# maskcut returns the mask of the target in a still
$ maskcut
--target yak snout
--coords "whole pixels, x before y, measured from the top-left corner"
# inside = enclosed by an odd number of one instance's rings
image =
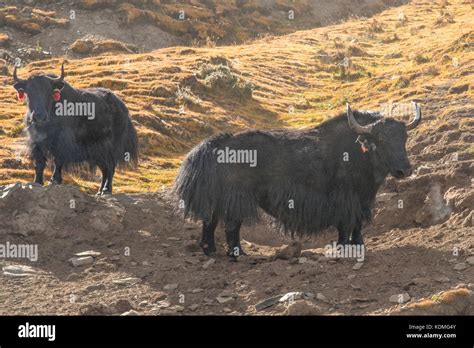
[[[391,175],[396,178],[399,179],[405,178],[411,176],[412,172],[412,169],[410,165],[408,163],[408,165],[401,168],[398,168],[392,171]]]

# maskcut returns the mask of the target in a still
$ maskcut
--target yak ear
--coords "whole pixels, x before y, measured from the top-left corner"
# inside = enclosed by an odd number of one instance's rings
[[[25,90],[26,87],[26,83],[22,82],[15,82],[13,86],[17,91],[21,90]]]

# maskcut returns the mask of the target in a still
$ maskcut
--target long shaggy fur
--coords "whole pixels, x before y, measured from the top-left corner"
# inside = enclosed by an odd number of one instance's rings
[[[359,145],[355,143],[357,136],[348,126],[346,114],[342,114],[312,129],[302,130],[258,131],[247,131],[233,135],[227,134],[215,136],[202,142],[191,151],[183,162],[176,180],[174,190],[184,205],[184,215],[195,220],[210,221],[212,217],[225,220],[229,219],[253,223],[259,219],[259,207],[275,218],[284,231],[294,234],[308,234],[315,233],[330,226],[349,228],[363,222],[370,220],[372,207],[376,193],[387,173],[383,165],[374,166],[366,154],[361,153]],[[247,164],[228,164],[218,163],[216,151],[223,148],[257,150],[257,166],[252,168]],[[367,112],[354,112],[356,118],[361,125],[369,124],[380,120],[380,115]],[[346,151],[350,159],[347,163],[342,159]]]
[[[69,102],[82,102],[95,103],[95,119],[91,120],[81,116],[70,116],[52,117],[47,124],[42,126],[28,124],[27,130],[28,136],[28,151],[31,159],[35,159],[35,153],[40,149],[42,154],[49,158],[58,159],[67,169],[81,168],[84,163],[89,164],[89,169],[94,170],[96,166],[110,168],[117,166],[123,167],[127,165],[136,166],[138,159],[138,139],[136,131],[129,116],[128,110],[124,103],[111,91],[103,88],[79,89],[74,88],[65,81],[61,97]],[[125,161],[125,153],[129,154],[129,162]],[[54,115],[54,110],[50,109],[50,114]]]

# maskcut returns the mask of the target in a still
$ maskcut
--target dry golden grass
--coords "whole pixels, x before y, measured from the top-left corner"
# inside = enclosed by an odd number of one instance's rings
[[[211,134],[253,128],[299,127],[316,125],[324,119],[342,111],[347,100],[356,108],[377,109],[380,104],[391,101],[423,100],[431,95],[433,86],[447,84],[459,86],[465,84],[470,86],[467,90],[442,96],[454,102],[462,95],[472,96],[472,84],[474,67],[472,5],[461,0],[453,0],[441,5],[430,1],[414,1],[407,5],[382,12],[373,19],[353,20],[338,25],[298,32],[278,38],[264,38],[245,45],[205,48],[172,47],[143,54],[121,54],[92,57],[66,63],[67,80],[76,87],[104,86],[112,89],[126,102],[139,132],[141,142],[142,160],[137,172],[117,173],[116,188],[118,192],[153,191],[171,183],[182,158],[190,148]],[[233,73],[256,86],[251,100],[240,100],[234,96],[207,90],[194,76],[200,65],[212,57],[224,57],[231,62]],[[0,84],[0,162],[18,157],[21,134],[18,129],[25,107],[16,100],[10,77],[4,77]],[[24,165],[19,168],[6,168],[3,164],[0,173],[0,184],[32,180],[33,172]],[[22,76],[39,72],[57,72],[62,59],[34,62],[18,72]],[[177,103],[174,96],[179,87],[186,86],[200,99],[199,103]],[[98,187],[98,180],[85,180],[78,176],[68,176],[66,180],[92,191]],[[453,20],[437,24],[440,11],[448,12]],[[400,25],[400,13],[404,14],[403,25]]]

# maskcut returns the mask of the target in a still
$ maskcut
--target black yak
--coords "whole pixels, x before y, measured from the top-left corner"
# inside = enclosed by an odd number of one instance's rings
[[[184,160],[177,177],[174,188],[183,209],[185,217],[203,221],[201,246],[206,255],[215,251],[214,232],[219,220],[223,221],[230,256],[244,254],[240,244],[240,227],[243,222],[253,223],[259,219],[259,207],[275,219],[283,230],[292,234],[312,234],[332,226],[339,230],[338,244],[363,244],[361,230],[363,223],[369,221],[376,194],[388,173],[397,178],[408,177],[412,172],[405,148],[407,131],[417,126],[421,119],[419,104],[415,104],[415,119],[408,125],[391,118],[383,118],[380,113],[352,111],[348,103],[347,111],[310,129],[266,131],[254,130],[233,134],[222,134],[207,139],[193,149]]]
[[[128,164],[135,166],[138,158],[138,141],[136,131],[129,116],[128,107],[111,91],[104,88],[76,89],[64,80],[64,62],[61,69],[61,76],[38,74],[24,80],[17,77],[17,70],[16,65],[13,73],[14,87],[18,92],[19,100],[27,99],[26,130],[28,137],[28,153],[35,165],[35,175],[34,182],[42,185],[44,180],[43,173],[48,159],[52,159],[54,163],[54,169],[51,183],[59,185],[62,181],[62,169],[87,163],[92,171],[98,166],[102,174],[102,179],[98,194],[112,193],[113,178],[116,166]]]

